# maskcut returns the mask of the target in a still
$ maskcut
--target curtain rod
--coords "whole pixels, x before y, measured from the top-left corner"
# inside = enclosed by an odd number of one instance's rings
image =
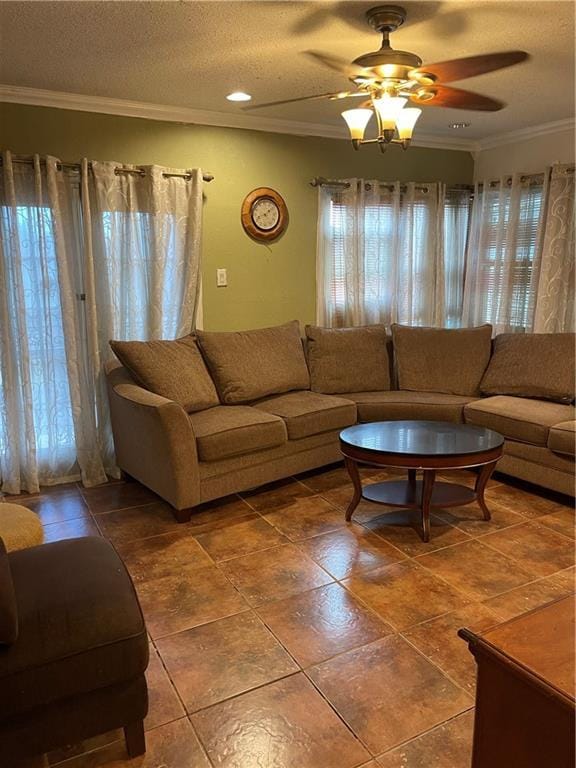
[[[564,164],[557,164],[551,166],[547,171],[538,173],[528,174],[523,174],[519,177],[521,182],[529,182],[532,184],[537,184],[543,181],[546,175],[546,174],[558,169],[558,166]],[[478,187],[482,188],[486,182],[491,188],[497,187],[501,183],[501,179],[492,179],[490,180],[478,182]],[[574,174],[575,170],[575,165],[567,165],[562,169],[562,173],[567,174]],[[513,177],[511,174],[503,177],[509,187],[512,183]]]
[[[145,169],[140,167],[130,168],[126,168],[119,166],[114,169],[115,174],[118,175],[123,173],[141,175],[145,175]],[[187,171],[180,173],[176,172],[172,173],[171,172],[161,173],[164,178],[176,177],[183,178],[188,181],[192,178],[191,171]],[[67,169],[79,171],[81,167],[80,163],[57,162],[57,166],[58,170]],[[12,162],[21,163],[33,164],[34,158],[30,156],[21,156],[12,158]],[[215,177],[209,173],[203,173],[203,182],[211,182]],[[0,164],[4,161],[0,156]],[[42,158],[40,162],[46,162]]]
[[[328,179],[323,177],[313,177],[309,183],[311,187],[321,187],[325,186],[346,189],[350,188],[350,183],[346,181]],[[457,184],[446,188],[448,192],[460,190],[472,192],[474,189],[474,185]],[[387,182],[380,182],[379,186],[390,190],[394,190],[394,185]],[[428,191],[429,186],[425,184],[418,184],[414,187],[420,191]],[[369,184],[365,184],[366,189],[370,189],[371,185]],[[401,190],[406,188],[405,184],[401,184]]]

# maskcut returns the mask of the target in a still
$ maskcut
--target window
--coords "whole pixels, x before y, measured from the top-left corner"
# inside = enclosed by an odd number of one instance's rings
[[[176,250],[175,217],[168,214],[154,214],[143,211],[104,211],[101,215],[102,222],[104,269],[100,277],[105,279],[110,303],[114,337],[119,339],[148,340],[152,314],[157,313],[161,338],[172,338],[177,334],[179,314],[184,292]],[[165,249],[161,258],[154,249],[154,238],[160,235]]]
[[[537,288],[541,223],[543,212],[543,183],[507,185],[503,183],[491,184],[487,189],[479,188],[476,193],[469,255],[471,270],[469,291],[474,323],[492,323],[498,331],[521,332],[531,329]]]
[[[380,185],[376,183],[353,182],[347,190],[329,188],[323,190],[320,198],[319,241],[318,321],[324,324],[336,326],[398,322],[416,325],[459,325],[461,318],[465,258],[470,202],[470,190],[450,190],[442,203],[438,199],[442,185]]]
[[[10,242],[9,232],[16,230],[19,248],[6,263],[6,294],[14,344],[19,345],[19,339],[27,339],[25,354],[18,354],[19,364],[23,369],[27,392],[13,386],[7,381],[1,382],[0,413],[5,414],[9,397],[14,398],[19,408],[26,409],[25,399],[29,399],[31,408],[29,440],[33,441],[40,465],[65,464],[70,467],[75,463],[75,438],[70,397],[57,261],[54,245],[54,231],[51,208],[44,206],[23,205],[15,208],[1,207],[2,240],[6,243]],[[0,429],[0,445],[9,438],[5,429]],[[23,312],[17,312],[11,301],[19,300]]]

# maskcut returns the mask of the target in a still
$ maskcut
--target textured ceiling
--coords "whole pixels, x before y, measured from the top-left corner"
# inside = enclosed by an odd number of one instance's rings
[[[280,2],[255,0],[230,2],[215,0],[208,2],[0,2],[1,49],[0,81],[5,84],[230,113],[240,111],[239,105],[227,102],[224,95],[237,88],[252,93],[255,103],[347,88],[346,79],[301,55],[305,49],[317,49],[350,59],[379,47],[379,37],[364,22],[364,12],[379,2]],[[509,105],[499,113],[480,113],[426,107],[417,128],[428,134],[454,137],[456,132],[448,128],[450,121],[471,120],[471,127],[456,134],[460,138],[479,139],[574,116],[574,2],[507,0],[450,0],[446,2],[403,2],[408,12],[408,22],[392,36],[392,46],[417,53],[425,63],[481,53],[520,48],[532,54],[530,62],[455,84],[505,101]],[[342,137],[347,135],[340,113],[341,102],[314,102],[264,109],[254,115],[342,127]]]

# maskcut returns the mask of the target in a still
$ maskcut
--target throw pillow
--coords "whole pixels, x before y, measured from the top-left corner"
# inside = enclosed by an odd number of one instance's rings
[[[532,398],[548,399],[563,403],[570,403],[575,398],[575,347],[576,333],[552,333],[550,334],[500,334],[495,338],[494,350],[490,363],[481,383],[481,393],[488,395],[511,395]]]
[[[310,383],[298,322],[293,321],[280,326],[239,332],[217,332],[197,331],[197,338],[223,403],[228,404],[246,403],[260,398],[293,390],[309,389]]]
[[[421,327],[411,327],[395,324],[391,327],[398,374],[399,389],[403,390],[436,392],[466,396],[478,396],[480,392],[480,383],[490,359],[492,326],[487,324],[479,327],[462,329],[441,329]]]
[[[390,390],[390,363],[387,345],[388,341],[384,325],[331,329],[307,325],[306,329],[308,358],[312,391],[330,394]]]
[[[140,385],[153,392],[180,404],[185,411],[194,412],[220,405],[215,387],[193,336],[188,336],[174,340],[132,341],[110,341],[110,346],[121,363],[125,366]]]

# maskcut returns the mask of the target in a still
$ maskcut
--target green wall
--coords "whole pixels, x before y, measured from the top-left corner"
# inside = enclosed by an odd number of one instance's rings
[[[468,152],[411,147],[407,152],[392,146],[384,156],[371,147],[355,153],[347,141],[175,123],[3,103],[0,112],[0,147],[22,154],[52,154],[65,161],[76,161],[83,157],[137,164],[157,164],[180,168],[199,167],[214,174],[215,180],[205,186],[203,245],[204,324],[207,329],[229,330],[270,325],[296,318],[303,323],[315,321],[315,259],[317,191],[307,184],[312,176],[377,178],[383,180],[444,181],[448,183],[471,183],[473,176],[473,158]],[[277,189],[287,202],[290,220],[287,230],[277,242],[266,245],[253,242],[244,232],[240,223],[240,204],[248,192],[263,185]],[[228,288],[216,288],[216,268],[228,268]]]

